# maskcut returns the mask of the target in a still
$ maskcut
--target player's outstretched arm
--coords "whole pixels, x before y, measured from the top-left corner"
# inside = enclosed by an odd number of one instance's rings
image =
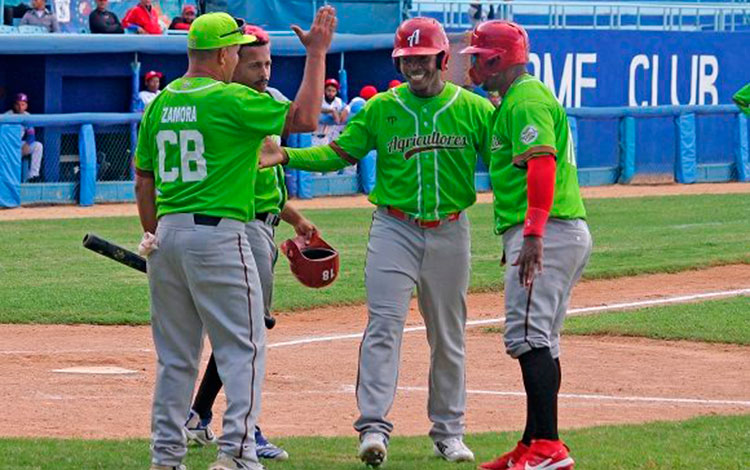
[[[283,148],[267,137],[259,154],[259,168],[266,168],[281,164],[300,170],[325,172],[338,170],[357,163],[357,160],[338,147],[335,142],[328,145],[306,148]]]
[[[323,99],[325,72],[325,56],[330,47],[337,22],[335,9],[330,6],[324,6],[319,9],[309,31],[305,33],[300,27],[293,24],[292,28],[305,48],[307,53],[303,78],[296,96],[287,116],[284,133],[302,132],[313,132],[317,126]]]

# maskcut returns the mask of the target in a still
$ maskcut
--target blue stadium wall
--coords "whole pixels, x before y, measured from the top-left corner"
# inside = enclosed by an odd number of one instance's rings
[[[534,31],[529,32],[533,50],[530,70],[545,81],[567,107],[644,106],[683,104],[729,104],[733,93],[750,80],[747,64],[750,33],[698,33],[611,31]],[[0,103],[8,107],[14,94],[22,90],[31,97],[31,113],[129,112],[132,92],[132,63],[137,55],[142,75],[151,68],[164,72],[168,80],[180,76],[187,66],[184,37],[164,37],[67,35],[47,36],[0,36]],[[388,81],[398,77],[390,57],[392,35],[338,35],[327,60],[327,76],[337,77],[342,61],[348,77],[350,97],[366,83],[384,89]],[[678,139],[674,117],[654,117],[636,119],[636,173],[673,173]],[[620,121],[614,118],[578,118],[578,150],[579,168],[617,167],[620,152],[618,137]],[[736,146],[734,116],[709,114],[696,117],[696,145],[699,164],[724,163],[732,161]],[[294,37],[277,37],[273,39],[274,69],[272,84],[292,98],[301,78],[304,63],[303,50]],[[462,71],[460,60],[454,50],[453,64]],[[458,34],[451,39],[459,47],[463,36]],[[463,81],[460,71],[456,81]]]

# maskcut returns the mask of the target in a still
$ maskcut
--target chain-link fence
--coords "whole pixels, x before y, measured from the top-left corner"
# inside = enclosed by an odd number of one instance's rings
[[[21,181],[28,184],[78,182],[80,170],[80,126],[58,125],[38,125],[33,127],[25,127],[22,149]],[[103,124],[94,126],[97,169],[96,181],[129,181],[133,179],[132,158],[137,132],[134,124]],[[28,138],[30,131],[35,135],[33,139]]]
[[[130,124],[119,124],[115,125],[100,125],[94,126],[96,149],[97,171],[97,181],[128,181],[133,179],[133,159],[137,129],[132,128]]]

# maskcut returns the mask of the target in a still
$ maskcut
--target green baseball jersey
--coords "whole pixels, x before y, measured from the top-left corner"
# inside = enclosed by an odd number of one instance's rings
[[[476,200],[474,174],[477,156],[484,142],[488,121],[494,108],[488,100],[448,82],[440,94],[429,98],[420,98],[411,93],[406,84],[377,95],[368,101],[364,108],[355,115],[335,142],[342,149],[355,158],[360,159],[373,149],[377,149],[376,184],[369,197],[374,204],[393,207],[424,220],[435,220],[470,207]]]
[[[287,192],[283,167],[280,165],[272,167],[258,170],[257,177],[255,184],[255,213],[271,213],[278,214],[282,211],[287,199]]]
[[[258,170],[255,186],[255,213],[270,213],[279,214],[283,209],[288,197],[285,181],[285,175],[282,165]],[[265,92],[274,99],[280,102],[290,102],[280,91],[270,87]],[[275,140],[280,144],[280,138],[275,135]]]
[[[136,153],[136,167],[138,171],[152,173],[155,178],[157,217],[172,213],[197,213],[219,217],[226,217],[246,222],[254,213],[254,187],[258,163],[258,152],[265,136],[282,134],[289,106],[243,85],[221,82],[205,77],[176,79],[147,107],[141,122]]]
[[[487,143],[490,155],[490,176],[494,194],[495,232],[499,234],[513,226],[524,222],[527,206],[526,162],[537,154],[552,154],[556,156],[556,175],[553,204],[549,216],[564,219],[585,218],[586,214],[579,188],[574,146],[570,133],[569,123],[564,109],[545,85],[533,76],[526,74],[518,78],[511,86],[491,118],[491,134]]]

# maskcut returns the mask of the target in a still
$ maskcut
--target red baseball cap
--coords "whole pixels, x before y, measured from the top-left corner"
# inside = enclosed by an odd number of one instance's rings
[[[195,6],[190,4],[185,4],[182,9],[182,13],[183,15],[189,12],[196,14],[197,12],[197,10]]]
[[[377,89],[373,86],[371,85],[367,85],[362,88],[359,94],[360,97],[366,100],[368,100],[374,96],[378,93]]]
[[[266,43],[270,43],[270,37],[268,33],[262,27],[252,24],[245,24],[243,27],[243,34],[247,35],[251,35],[256,37],[258,45],[262,45]]]
[[[163,76],[164,75],[160,72],[152,70],[152,71],[147,72],[145,76],[145,81],[147,81],[155,77],[162,78]]]
[[[325,80],[324,85],[325,87],[332,86],[333,86],[338,90],[340,89],[340,85],[338,81],[337,80],[333,78],[328,78],[330,79]]]
[[[388,88],[390,89],[398,86],[401,85],[402,82],[400,80],[394,79],[395,80],[391,80],[388,84]]]

